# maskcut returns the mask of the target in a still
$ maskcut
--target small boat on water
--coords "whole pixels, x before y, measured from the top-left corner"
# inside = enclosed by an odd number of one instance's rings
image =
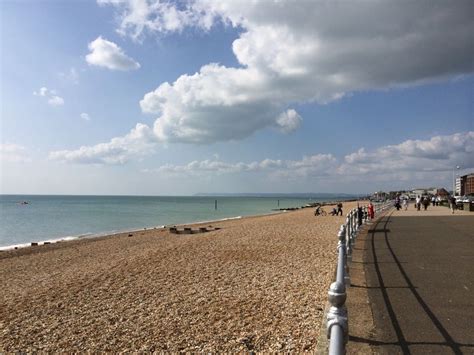
[[[22,201],[18,204],[23,205],[27,205],[30,203],[27,201]]]

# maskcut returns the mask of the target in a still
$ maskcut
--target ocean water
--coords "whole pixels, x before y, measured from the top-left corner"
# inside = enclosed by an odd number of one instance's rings
[[[209,221],[235,217],[273,213],[272,209],[278,208],[278,199],[280,208],[299,207],[308,203],[326,200],[315,198],[265,197],[182,197],[132,196],[82,196],[0,195],[0,248],[13,245],[72,237],[87,236],[95,236],[153,227],[202,221]],[[215,200],[219,202],[215,211]],[[26,200],[29,204],[20,204]]]

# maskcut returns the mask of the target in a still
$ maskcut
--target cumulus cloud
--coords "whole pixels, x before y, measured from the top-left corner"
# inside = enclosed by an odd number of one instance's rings
[[[87,121],[91,121],[89,120],[91,119],[89,114],[87,113],[81,113],[80,116],[83,120]]]
[[[271,94],[264,88],[266,84],[266,78],[257,71],[239,68],[229,68],[216,64],[210,64],[201,68],[200,72],[193,75],[183,75],[172,85],[165,83],[159,86],[156,90],[145,95],[140,104],[143,112],[160,114],[154,125],[154,131],[158,138],[163,141],[193,143],[207,143],[245,138],[260,129],[270,126],[279,126],[282,130],[289,131],[296,127],[299,115],[293,110],[288,110],[285,117],[279,115],[284,107],[279,103],[271,104]]]
[[[242,28],[242,32],[233,43],[232,49],[241,66],[233,68],[215,64],[204,65],[195,75],[184,74],[172,83],[164,83],[145,95],[140,104],[144,113],[158,114],[154,127],[155,133],[161,140],[196,143],[204,143],[244,138],[265,127],[279,126],[284,133],[296,129],[299,121],[296,115],[282,114],[291,104],[314,101],[323,104],[339,99],[352,92],[418,84],[472,72],[474,68],[474,25],[470,15],[474,9],[474,4],[469,1],[461,1],[455,5],[445,2],[420,1],[401,5],[388,1],[369,2],[360,1],[329,4],[322,2],[283,1],[245,2],[237,1],[221,2],[201,0],[183,2],[178,6],[166,1],[152,1],[100,0],[100,4],[109,4],[117,7],[121,15],[120,32],[135,38],[150,33],[163,33],[181,30],[187,26],[209,29],[218,21]],[[178,19],[175,26],[167,25],[167,14]]]
[[[41,87],[38,91],[34,91],[32,95],[44,97],[46,98],[49,105],[54,107],[56,106],[60,106],[64,105],[64,100],[62,97],[58,96],[56,91],[54,90],[49,90],[49,89],[45,87]]]
[[[175,165],[169,164],[153,169],[145,169],[144,172],[176,175],[199,176],[213,174],[250,173],[263,173],[286,180],[292,178],[324,177],[337,181],[345,180],[364,181],[394,181],[394,179],[406,180],[423,177],[432,177],[433,172],[451,171],[454,167],[459,165],[464,169],[474,168],[474,132],[465,132],[446,136],[435,136],[428,140],[408,140],[396,145],[383,146],[371,151],[362,148],[339,159],[330,154],[317,154],[306,156],[299,160],[281,160],[265,159],[260,161],[247,163],[241,162],[230,163],[217,159],[211,160],[193,161],[184,165]]]
[[[7,162],[19,162],[23,163],[27,162],[31,162],[31,158],[28,155],[27,151],[25,147],[17,144],[9,143],[0,143],[0,161]]]
[[[372,151],[368,151],[362,148],[356,152],[346,155],[338,170],[339,174],[362,175],[375,175],[428,172],[445,171],[451,171],[457,164],[465,168],[474,168],[474,132],[467,132],[444,136],[435,136],[428,140],[408,140],[397,145],[384,146]]]
[[[195,74],[183,74],[173,82],[160,83],[156,89],[145,94],[140,103],[143,112],[155,115],[153,133],[160,142],[204,143],[243,139],[262,129],[276,127],[287,133],[297,128],[302,119],[292,107],[298,104],[314,102],[326,104],[357,91],[376,90],[415,85],[458,76],[474,72],[474,22],[471,15],[474,10],[474,1],[464,0],[454,3],[443,1],[419,1],[400,4],[389,0],[341,2],[335,3],[299,1],[231,1],[193,0],[178,2],[158,0],[99,0],[99,4],[112,6],[117,9],[120,21],[118,32],[136,39],[151,34],[163,34],[180,31],[187,26],[206,30],[218,23],[224,23],[242,30],[231,46],[240,66],[230,67],[214,63],[206,64]],[[87,57],[98,64],[114,62],[112,53],[120,53],[123,67],[136,68],[138,64],[124,55],[118,46],[100,37],[90,44],[92,53]],[[122,66],[114,63],[114,69]]]
[[[130,133],[123,137],[113,138],[110,142],[98,144],[94,146],[83,146],[76,150],[70,150],[54,151],[49,154],[49,159],[68,163],[89,164],[123,164],[132,159],[140,158],[150,153],[155,149],[156,143],[156,139],[147,125],[139,123]]]
[[[282,132],[287,133],[293,132],[294,131],[299,128],[300,125],[302,120],[301,116],[295,111],[295,110],[291,109],[284,112],[277,117],[276,122]]]
[[[91,52],[85,57],[88,64],[107,68],[111,70],[117,70],[126,71],[140,69],[140,64],[130,57],[126,55],[118,45],[99,36],[97,39],[89,43],[88,47]]]

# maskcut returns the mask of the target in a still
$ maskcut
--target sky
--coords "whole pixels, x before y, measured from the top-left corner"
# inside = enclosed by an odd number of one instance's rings
[[[0,194],[192,195],[196,193],[295,192],[338,192],[362,194],[382,190],[401,190],[433,186],[451,189],[454,175],[474,172],[474,1],[446,1],[282,1],[140,0],[12,1],[0,1],[1,30],[0,86]]]

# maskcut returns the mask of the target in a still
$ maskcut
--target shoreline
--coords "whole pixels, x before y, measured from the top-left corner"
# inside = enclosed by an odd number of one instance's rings
[[[27,248],[40,246],[85,239],[92,239],[106,237],[127,233],[135,233],[146,230],[155,229],[165,229],[174,226],[181,227],[191,225],[197,225],[211,223],[215,223],[239,219],[269,216],[313,207],[302,206],[295,208],[289,207],[286,209],[273,210],[267,213],[238,216],[226,217],[212,220],[187,222],[172,224],[167,224],[159,226],[144,227],[139,229],[135,228],[113,231],[107,231],[95,233],[89,233],[55,238],[36,241],[32,241],[23,243],[0,246],[0,253],[2,252]],[[337,203],[331,201],[329,202],[322,202],[321,205],[325,206]],[[341,201],[345,203],[349,201]]]
[[[48,247],[56,245],[67,246],[75,242],[98,241],[112,238],[121,237],[125,235],[139,233],[155,231],[167,231],[171,226],[180,227],[193,226],[198,227],[207,224],[221,223],[235,221],[242,221],[249,219],[272,216],[297,211],[299,210],[285,210],[275,211],[268,213],[243,216],[238,216],[206,221],[199,221],[186,223],[165,225],[152,227],[145,227],[141,229],[128,229],[120,231],[106,232],[95,234],[82,234],[78,236],[70,236],[54,239],[49,239],[42,241],[25,243],[8,246],[0,247],[0,256],[23,251],[27,253],[29,251],[39,251],[44,248],[38,248],[41,247]]]
[[[201,221],[193,221],[174,224],[169,224],[145,227],[139,229],[135,228],[119,230],[105,231],[94,233],[88,233],[76,235],[71,235],[54,238],[48,238],[43,240],[24,242],[25,243],[12,244],[4,246],[0,246],[0,253],[8,251],[40,246],[86,239],[93,239],[112,236],[127,233],[136,233],[145,230],[156,229],[165,229],[171,226],[178,226],[197,225],[211,223],[215,223],[230,220],[266,216],[295,211],[315,207],[309,206],[302,206],[298,207],[291,207],[272,210],[273,211],[261,214],[245,215],[226,217],[220,219]],[[350,199],[351,200],[329,201],[325,201],[317,202],[322,206],[328,206],[336,204],[340,202],[348,203],[356,200]]]
[[[0,253],[2,252],[22,249],[27,248],[54,244],[79,240],[92,239],[97,239],[107,237],[111,237],[127,233],[136,233],[148,230],[163,230],[168,228],[171,226],[175,226],[179,227],[191,225],[197,225],[222,222],[226,221],[243,219],[246,218],[260,217],[289,212],[284,210],[271,213],[260,214],[244,216],[237,216],[229,217],[213,220],[190,222],[175,224],[157,226],[145,227],[138,229],[134,228],[115,231],[108,231],[96,233],[89,233],[72,236],[67,236],[50,239],[48,239],[4,246],[0,246]]]

